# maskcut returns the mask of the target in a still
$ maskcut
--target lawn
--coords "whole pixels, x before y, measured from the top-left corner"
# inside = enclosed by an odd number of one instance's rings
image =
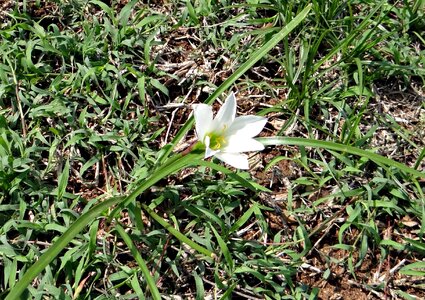
[[[0,3],[0,299],[416,299],[425,299],[425,0],[388,1],[172,0],[135,1],[117,0],[16,1],[5,0]],[[236,168],[220,160],[230,140],[220,131],[198,141],[200,125],[206,120],[192,117],[202,103],[210,105],[216,115],[230,94],[235,93],[238,114],[244,120],[268,120],[253,144],[264,144],[264,150],[248,152],[249,169]],[[205,159],[205,147],[220,151]]]

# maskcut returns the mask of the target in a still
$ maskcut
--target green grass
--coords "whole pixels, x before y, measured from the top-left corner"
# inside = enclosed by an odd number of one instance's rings
[[[425,44],[424,1],[248,1],[152,1],[74,1],[6,1],[0,15],[0,299],[27,299],[147,299],[174,296],[190,299],[218,298],[275,299],[316,299],[339,293],[345,299],[361,295],[380,299],[393,294],[405,299],[424,298],[425,252]],[[192,144],[194,135],[191,103],[214,103],[232,91],[237,92],[238,113],[268,116],[269,122],[260,139],[268,148],[251,157],[251,171],[235,171],[214,160],[201,160],[202,154],[177,155]]]

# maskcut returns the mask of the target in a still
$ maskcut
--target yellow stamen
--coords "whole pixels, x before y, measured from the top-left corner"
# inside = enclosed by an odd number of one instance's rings
[[[225,146],[226,144],[226,140],[224,136],[213,133],[208,134],[208,135],[210,139],[210,145],[209,147],[213,150],[218,150]]]

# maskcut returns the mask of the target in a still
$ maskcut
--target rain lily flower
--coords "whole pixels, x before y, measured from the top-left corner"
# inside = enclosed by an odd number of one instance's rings
[[[226,163],[236,168],[243,169],[249,169],[248,156],[240,152],[259,151],[264,149],[263,144],[252,138],[259,134],[267,122],[266,118],[252,115],[236,117],[236,101],[234,93],[231,93],[214,118],[211,106],[204,104],[197,104],[194,108],[194,114],[196,126],[196,133],[199,141],[203,143],[205,147],[205,158],[214,156]]]

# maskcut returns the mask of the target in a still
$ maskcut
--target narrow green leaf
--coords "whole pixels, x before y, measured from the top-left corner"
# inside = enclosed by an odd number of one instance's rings
[[[101,1],[97,0],[91,0],[90,2],[97,5],[104,11],[105,11],[109,18],[113,21],[115,21],[115,19],[113,11],[108,5]]]
[[[193,273],[192,273],[195,280],[196,292],[196,300],[203,300],[205,296],[205,291],[202,278],[194,271]]]
[[[81,177],[85,172],[86,171],[96,163],[99,162],[99,157],[95,156],[94,156],[84,163],[84,164],[81,168],[79,172],[80,174]]]
[[[257,140],[261,142],[266,146],[277,145],[293,145],[303,147],[308,147],[328,149],[351,154],[367,158],[375,163],[390,167],[393,167],[411,175],[421,178],[425,178],[425,172],[420,172],[403,164],[375,153],[347,145],[340,144],[328,141],[323,141],[304,138],[282,137],[269,137],[265,138],[258,138]]]
[[[232,233],[242,227],[249,219],[254,212],[255,209],[257,205],[257,203],[254,203],[239,219],[235,222],[231,228],[230,227],[229,233]]]
[[[151,275],[149,270],[145,262],[141,256],[137,248],[132,241],[131,237],[129,236],[119,224],[116,224],[115,228],[129,248],[133,256],[137,262],[145,278],[153,299],[157,300],[161,300],[161,296],[158,290],[154,279]]]
[[[13,287],[16,281],[16,277],[18,273],[17,270],[17,260],[18,259],[14,258],[11,263],[9,271],[10,271],[9,280],[9,287]]]
[[[130,282],[132,287],[138,298],[136,298],[142,300],[146,299],[143,291],[141,287],[140,286],[137,274],[135,274],[132,278]]]
[[[397,250],[399,251],[403,251],[406,248],[405,245],[399,243],[392,240],[384,239],[378,244],[381,246],[388,246],[392,247]]]
[[[132,10],[134,6],[138,1],[139,0],[133,0],[129,2],[121,9],[121,11],[118,16],[118,19],[121,27],[126,27]]]
[[[210,226],[210,227],[214,234],[217,240],[222,252],[225,259],[231,271],[233,271],[234,267],[234,263],[232,259],[232,257],[228,248],[225,242],[217,231],[213,226]]]
[[[197,26],[200,23],[197,16],[196,12],[190,0],[187,0],[186,3],[186,4],[191,21],[195,23]]]
[[[206,255],[206,256],[211,258],[215,258],[216,256],[214,253],[194,242],[188,238],[158,215],[151,209],[146,205],[142,203],[142,208],[156,221],[160,224],[174,236],[183,243],[187,244],[190,247],[200,253]]]
[[[420,262],[415,262],[401,268],[399,272],[402,274],[416,276],[425,276],[425,262],[419,261]]]
[[[167,87],[160,82],[159,80],[152,78],[150,80],[150,84],[154,87],[161,91],[161,92],[167,96],[169,96],[169,92]]]
[[[234,290],[238,284],[237,285],[237,281],[236,283],[233,283],[223,294],[220,299],[221,300],[225,300],[234,298],[232,296]]]
[[[418,299],[417,296],[411,295],[401,290],[394,290],[395,292],[396,293],[402,297],[407,300],[416,300]]]
[[[58,182],[58,189],[57,196],[58,200],[61,200],[66,190],[67,184],[68,186],[69,175],[70,165],[69,160],[67,160],[61,174],[59,175]]]

